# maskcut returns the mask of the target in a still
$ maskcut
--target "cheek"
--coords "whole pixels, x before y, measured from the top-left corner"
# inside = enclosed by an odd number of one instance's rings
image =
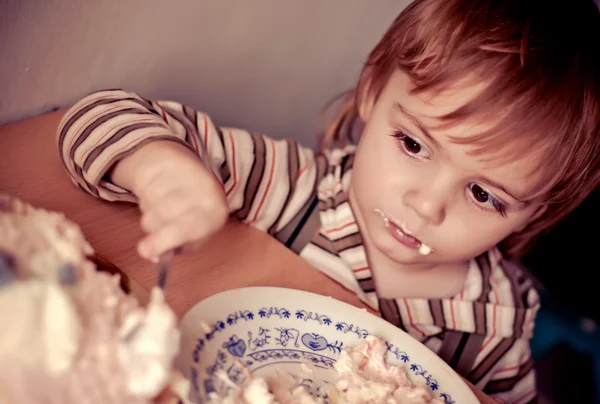
[[[382,170],[384,175],[393,175],[397,173],[398,167],[398,163],[402,161],[401,153],[395,140],[391,137],[392,130],[385,125],[380,127],[375,126],[366,128],[361,143],[361,148],[365,155],[364,159],[372,167],[377,167]]]
[[[448,253],[454,253],[458,255],[468,257],[478,255],[495,246],[515,231],[524,220],[522,215],[508,219],[499,218],[478,211],[473,207],[466,206],[456,211],[455,211],[450,220],[446,220],[445,229],[440,233],[446,239],[446,243]]]
[[[362,139],[355,160],[353,176],[356,176],[366,187],[370,187],[374,193],[377,188],[377,192],[382,192],[396,180],[399,172],[403,172],[399,152],[390,137],[383,135],[379,135],[375,136],[371,135]]]
[[[439,251],[446,259],[451,261],[460,260],[468,260],[483,253],[498,244],[503,238],[504,232],[497,232],[493,229],[479,225],[467,222],[462,218],[446,228],[446,230],[439,233],[445,241],[439,240],[437,246]],[[490,222],[479,219],[477,223],[481,224]]]
[[[360,186],[361,190],[368,195],[364,195],[365,198],[374,199],[401,198],[403,192],[417,184],[422,175],[420,170],[424,169],[418,163],[403,155],[395,141],[392,137],[383,132],[382,134],[376,133],[369,133],[361,139],[355,160],[353,174],[353,182],[356,187]]]

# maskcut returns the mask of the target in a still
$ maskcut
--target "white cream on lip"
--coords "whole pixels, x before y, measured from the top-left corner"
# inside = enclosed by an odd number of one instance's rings
[[[421,244],[418,251],[421,255],[425,256],[429,255],[432,251],[432,249],[427,245],[421,242]]]
[[[390,221],[394,223],[401,231],[407,235],[412,236],[411,232],[404,229],[406,226],[401,222],[391,215],[388,214],[379,209],[375,209],[375,213],[379,215],[384,221],[386,228],[389,227]],[[420,241],[420,245],[418,249],[419,254],[424,256],[428,256],[433,251],[431,247],[424,243],[425,242]]]

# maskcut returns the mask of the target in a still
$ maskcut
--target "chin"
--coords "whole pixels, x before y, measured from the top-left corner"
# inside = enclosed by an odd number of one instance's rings
[[[398,247],[398,243],[390,237],[386,230],[382,231],[379,229],[377,229],[376,234],[371,233],[371,237],[370,238],[372,242],[379,251],[383,252],[387,255],[393,254]]]

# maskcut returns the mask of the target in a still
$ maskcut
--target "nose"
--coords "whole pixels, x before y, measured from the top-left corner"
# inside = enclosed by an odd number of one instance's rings
[[[444,220],[446,215],[447,197],[447,192],[433,184],[428,185],[422,185],[412,188],[405,193],[403,199],[403,203],[411,209],[426,223],[432,225],[440,225]]]

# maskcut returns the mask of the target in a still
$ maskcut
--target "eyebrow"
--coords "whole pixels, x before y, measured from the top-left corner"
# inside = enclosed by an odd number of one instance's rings
[[[439,143],[435,139],[429,132],[425,126],[420,120],[410,113],[398,102],[396,102],[395,105],[398,110],[406,117],[412,121],[413,123],[423,134],[430,142],[439,147]]]
[[[420,120],[410,113],[398,102],[396,102],[395,105],[398,110],[406,117],[411,120],[429,141],[438,147],[440,146],[438,142],[431,135],[428,130],[425,126]],[[527,204],[527,201],[517,197],[517,196],[502,185],[496,182],[482,176],[481,181],[484,182],[493,187],[499,189],[521,204]]]

